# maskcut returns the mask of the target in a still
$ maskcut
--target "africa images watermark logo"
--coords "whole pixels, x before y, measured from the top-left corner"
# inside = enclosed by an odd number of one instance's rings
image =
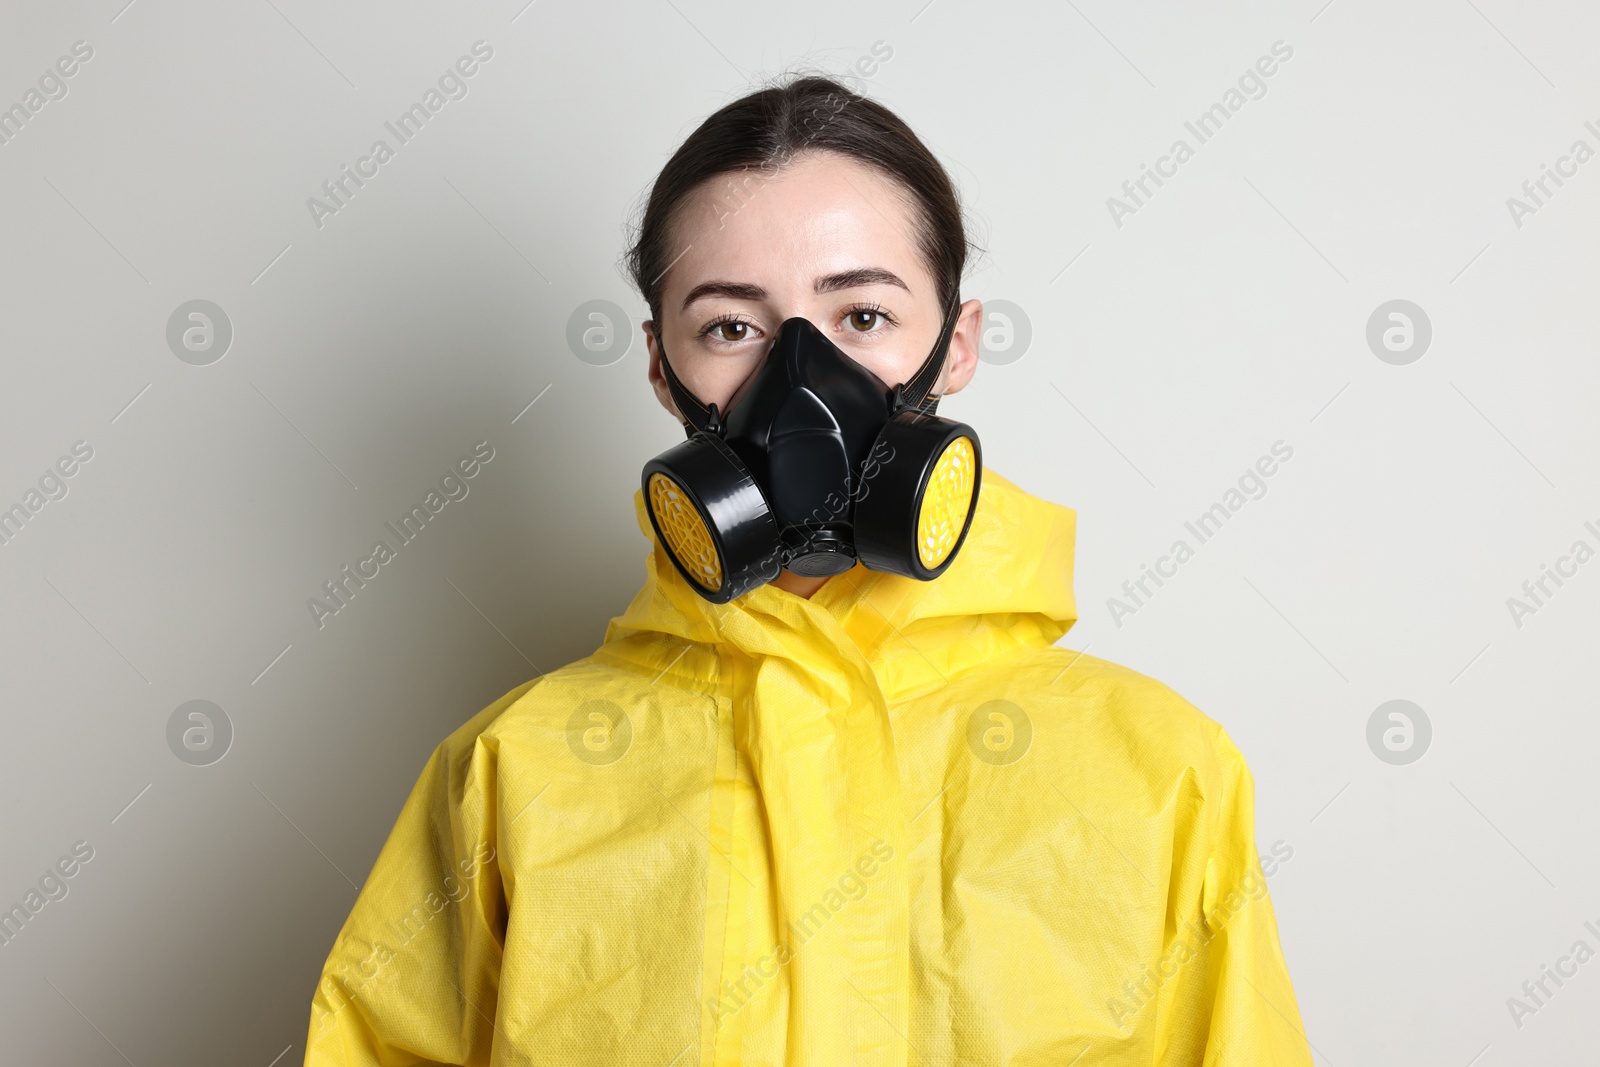
[[[1517,629],[1521,629],[1527,617],[1535,614],[1544,607],[1567,582],[1578,575],[1581,566],[1595,557],[1596,551],[1583,537],[1574,540],[1567,553],[1555,558],[1554,567],[1545,563],[1540,563],[1540,572],[1536,577],[1525,580],[1520,591],[1522,595],[1507,597],[1506,605],[1512,621]],[[1585,521],[1584,528],[1600,542],[1600,527],[1593,521]]]
[[[326,973],[321,977],[320,988],[333,1010],[322,1012],[317,1019],[316,1029],[319,1034],[327,1028],[336,1016],[368,990],[384,972],[384,968],[431,925],[451,904],[458,904],[467,898],[477,877],[496,857],[496,847],[488,840],[477,842],[474,852],[456,862],[461,874],[444,873],[438,888],[430,889],[398,917],[398,923],[387,919],[384,924],[390,937],[373,939],[365,956],[352,967],[348,962],[340,965],[338,974]]]
[[[1121,994],[1108,999],[1107,1006],[1113,1025],[1122,1028],[1129,1016],[1136,1016],[1156,1001],[1163,985],[1177,977],[1188,962],[1205,957],[1207,948],[1226,927],[1251,904],[1265,900],[1269,894],[1267,880],[1295,855],[1293,846],[1280,839],[1274,842],[1267,857],[1256,856],[1258,863],[1244,873],[1237,885],[1221,896],[1212,910],[1184,920],[1173,936],[1170,946],[1152,968],[1149,964],[1144,965],[1138,976],[1124,982]]]
[[[440,478],[437,488],[430,488],[420,504],[416,504],[396,522],[386,520],[384,524],[398,544],[392,548],[386,539],[375,540],[369,555],[343,566],[336,577],[322,583],[326,598],[308,597],[306,604],[318,630],[323,629],[327,619],[345,609],[360,590],[381,573],[381,568],[397,558],[399,549],[417,538],[430,521],[439,515],[449,503],[464,500],[470,492],[469,480],[477,476],[495,456],[495,449],[485,440],[474,444],[472,455],[462,457]]]
[[[233,339],[233,325],[227,313],[216,303],[203,299],[194,299],[178,306],[169,317],[166,329],[168,348],[181,360],[193,366],[207,366],[220,360],[230,349]]]
[[[1031,719],[1022,707],[1011,701],[1003,699],[994,699],[982,703],[971,712],[967,719],[966,736],[969,749],[977,759],[994,766],[1006,766],[1021,760],[1029,751],[1033,734]]]
[[[383,137],[374,141],[367,154],[358,158],[353,169],[347,164],[341,164],[339,176],[323,182],[322,189],[325,199],[314,196],[307,198],[306,205],[316,229],[322,229],[328,216],[337,215],[369,180],[377,176],[382,166],[394,158],[398,147],[409,143],[449,101],[464,99],[469,93],[468,79],[477,74],[482,63],[487,63],[494,55],[494,48],[481,39],[472,44],[469,55],[462,55],[438,77],[436,86],[429,86],[421,97],[392,121],[383,123],[396,142],[393,147]]]
[[[717,995],[710,1000],[707,1007],[719,1028],[727,1016],[737,1013],[753,999],[755,993],[775,977],[839,912],[868,895],[871,879],[894,858],[894,847],[880,838],[862,852],[857,858],[811,906],[800,911],[787,923],[786,934],[772,950],[740,970],[735,979],[724,979]]]
[[[1167,553],[1157,558],[1154,565],[1141,564],[1141,574],[1136,578],[1125,580],[1122,586],[1123,597],[1107,597],[1107,608],[1117,628],[1121,628],[1125,617],[1137,614],[1171,578],[1176,577],[1182,565],[1195,557],[1198,549],[1216,536],[1230,519],[1244,508],[1247,502],[1261,499],[1268,494],[1268,481],[1294,454],[1293,446],[1281,439],[1271,444],[1270,453],[1259,457],[1218,500],[1193,520],[1184,522],[1185,529],[1195,539],[1193,546],[1185,536],[1175,540]]]
[[[193,766],[207,766],[221,760],[231,748],[234,733],[231,719],[219,705],[206,699],[192,699],[178,706],[169,716],[166,728],[168,747],[180,760]]]
[[[568,720],[567,737],[569,749],[576,758],[592,766],[605,766],[615,763],[626,755],[631,746],[633,738],[632,723],[625,710],[614,702],[602,699],[587,700],[574,709]]]
[[[1586,940],[1579,938],[1571,946],[1568,953],[1556,958],[1553,969],[1548,965],[1541,963],[1539,977],[1522,982],[1520,997],[1514,995],[1506,999],[1506,1006],[1513,1022],[1519,1030],[1525,1025],[1524,1018],[1537,1014],[1566,985],[1565,981],[1576,977],[1581,966],[1595,957],[1596,953]],[[1584,929],[1600,941],[1600,927],[1593,921],[1584,921]],[[1551,982],[1555,987],[1552,991]]]
[[[0,146],[8,145],[48,103],[64,99],[69,91],[68,79],[74,77],[95,54],[92,46],[86,40],[78,40],[71,45],[70,55],[62,55],[37,78],[36,87],[29,87],[17,102],[0,110]]]
[[[0,946],[9,945],[43,910],[48,904],[65,899],[71,889],[67,880],[74,877],[95,855],[93,846],[85,840],[79,840],[72,845],[70,855],[63,855],[37,879],[37,886],[30,886],[21,901],[0,912]]]
[[[1574,141],[1567,152],[1556,159],[1554,168],[1541,162],[1541,173],[1536,177],[1523,182],[1520,191],[1522,196],[1513,195],[1506,199],[1507,209],[1516,228],[1521,230],[1527,218],[1537,214],[1566,183],[1564,179],[1576,178],[1580,167],[1595,156],[1595,149],[1586,141],[1581,138]],[[1600,126],[1593,120],[1586,120],[1583,127],[1600,141]]]
[[[1236,86],[1228,88],[1220,99],[1183,126],[1195,140],[1194,146],[1181,136],[1173,142],[1167,154],[1158,157],[1153,168],[1148,164],[1141,164],[1141,175],[1123,182],[1121,190],[1125,199],[1113,196],[1107,198],[1106,204],[1112,223],[1120,230],[1126,217],[1136,214],[1167,181],[1178,175],[1180,166],[1194,157],[1197,146],[1205,144],[1219,133],[1225,124],[1251,100],[1261,100],[1268,92],[1267,79],[1276,74],[1281,63],[1285,63],[1295,54],[1292,47],[1280,38],[1272,44],[1269,55],[1263,55],[1237,79]]]
[[[69,481],[94,455],[94,448],[85,440],[81,439],[73,443],[69,455],[63,455],[47,468],[37,481],[37,488],[30,486],[21,496],[20,501],[7,507],[0,503],[0,546],[8,545],[22,530],[48,503],[64,499],[70,491]]]

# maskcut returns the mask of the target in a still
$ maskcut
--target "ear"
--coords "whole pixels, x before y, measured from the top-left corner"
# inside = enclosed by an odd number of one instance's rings
[[[942,395],[958,392],[970,382],[976,370],[981,343],[982,305],[980,300],[974,299],[964,302],[960,307],[943,369],[934,389],[935,393]]]
[[[661,367],[661,358],[659,341],[656,334],[653,320],[644,320],[641,324],[646,340],[648,353],[647,378],[662,406],[680,422],[684,421],[673,399]]]

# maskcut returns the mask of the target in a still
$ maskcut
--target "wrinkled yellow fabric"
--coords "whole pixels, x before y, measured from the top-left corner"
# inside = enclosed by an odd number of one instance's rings
[[[946,573],[929,583],[854,567],[806,599],[767,585],[721,607],[697,597],[662,553],[636,492],[638,525],[652,543],[643,587],[593,655],[516,688],[457,728],[431,755],[334,944],[313,997],[307,1067],[420,1064],[861,1067],[927,1065],[1311,1065],[1253,836],[1253,778],[1225,730],[1156,680],[1055,645],[1077,618],[1071,583],[1076,513],[1027,493],[987,468],[968,540]]]

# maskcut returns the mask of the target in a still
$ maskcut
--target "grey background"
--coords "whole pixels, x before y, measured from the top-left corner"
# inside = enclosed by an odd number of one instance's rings
[[[843,73],[880,40],[894,53],[867,81],[953,168],[985,249],[965,295],[1014,302],[1032,324],[1029,350],[996,359],[942,409],[980,428],[989,465],[1027,490],[1077,509],[1079,623],[1063,642],[1161,678],[1227,727],[1255,771],[1259,845],[1294,849],[1269,882],[1297,995],[1319,1064],[1591,1064],[1600,1012],[1600,962],[1589,962],[1518,1028],[1505,1002],[1600,920],[1595,643],[1600,561],[1591,561],[1517,627],[1506,602],[1597,523],[1595,254],[1600,159],[1590,161],[1519,227],[1505,201],[1600,123],[1599,13],[1579,2],[1000,4],[956,0],[751,6],[729,2],[379,4],[108,2],[8,3],[0,13],[0,105],[10,105],[79,39],[95,54],[0,152],[0,506],[10,507],[79,439],[95,454],[0,552],[0,907],[13,905],[76,840],[95,855],[0,955],[0,1023],[7,1064],[297,1064],[318,969],[428,752],[453,727],[519,682],[590,652],[644,576],[631,499],[642,460],[681,437],[645,386],[643,339],[609,366],[577,359],[565,342],[568,315],[591,299],[645,315],[618,268],[626,218],[667,155],[704,115],[763,76],[802,62]],[[496,457],[350,604],[318,630],[305,604],[481,439]],[[305,205],[480,38],[495,55],[320,229]],[[1107,603],[1280,438],[1294,457],[1135,614],[1114,622]],[[1138,212],[1115,225],[1105,202],[1157,157],[1279,39],[1294,55]],[[235,734],[222,761],[193,767],[168,749],[168,718],[191,699],[222,707]],[[1425,309],[1434,338],[1420,361],[1391,366],[1366,346],[1368,316],[1395,298]],[[196,367],[168,349],[168,317],[195,298],[224,308],[235,334],[223,359]],[[1423,759],[1395,766],[1368,750],[1368,717],[1397,698],[1425,709],[1433,735]]]

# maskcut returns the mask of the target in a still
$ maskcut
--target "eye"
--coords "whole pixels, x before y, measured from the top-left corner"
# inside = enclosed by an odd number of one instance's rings
[[[759,331],[755,324],[733,315],[724,315],[707,324],[699,333],[700,338],[710,340],[714,343],[735,344],[751,340]]]
[[[876,305],[857,305],[847,310],[844,319],[845,330],[861,334],[872,333],[885,326],[897,325],[895,319],[884,309]]]

